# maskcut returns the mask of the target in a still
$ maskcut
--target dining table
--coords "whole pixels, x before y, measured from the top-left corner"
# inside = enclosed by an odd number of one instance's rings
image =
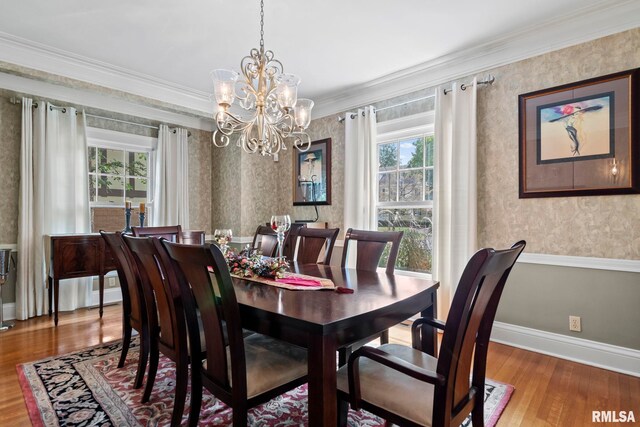
[[[373,336],[417,314],[436,319],[438,282],[429,279],[398,274],[388,274],[381,270],[375,272],[317,264],[299,264],[293,263],[290,268],[294,273],[332,280],[340,292],[333,290],[293,290],[267,285],[236,277],[233,278],[236,297],[239,304],[243,327],[306,348],[308,352],[308,412],[309,426],[335,426],[337,421],[337,364],[336,351],[340,348]],[[435,355],[437,335],[432,327],[424,325],[421,336],[423,348]]]

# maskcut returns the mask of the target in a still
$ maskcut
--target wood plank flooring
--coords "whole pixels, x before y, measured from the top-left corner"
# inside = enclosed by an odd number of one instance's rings
[[[516,389],[497,427],[528,426],[581,426],[614,425],[591,423],[591,410],[634,411],[637,423],[625,425],[640,425],[640,378],[620,374],[491,342],[488,360],[487,377],[512,384]],[[66,353],[121,338],[121,310],[119,304],[105,307],[104,318],[100,320],[96,309],[80,310],[70,313],[61,313],[59,326],[55,328],[51,319],[47,316],[16,323],[16,327],[7,332],[0,333],[0,426],[26,426],[30,424],[16,372],[16,365],[58,354]],[[407,343],[410,338],[408,326],[399,326],[391,330],[391,341]]]

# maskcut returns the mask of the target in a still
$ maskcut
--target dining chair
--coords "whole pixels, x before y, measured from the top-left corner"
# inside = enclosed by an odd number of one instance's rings
[[[164,238],[170,241],[174,242],[179,241],[179,236],[181,235],[182,231],[181,225],[174,225],[170,226],[144,227],[132,227],[132,233],[134,237],[153,237]]]
[[[141,388],[147,364],[150,344],[147,315],[143,292],[141,287],[137,268],[131,252],[125,243],[120,232],[109,232],[99,231],[105,241],[116,261],[118,277],[122,295],[123,333],[123,340],[121,354],[117,368],[123,367],[126,359],[131,341],[132,329],[138,331],[140,338],[140,351],[136,376],[134,383],[134,388]]]
[[[172,416],[171,425],[179,425],[183,414],[188,382],[189,352],[187,341],[187,330],[183,305],[177,283],[176,273],[160,240],[156,237],[135,237],[125,236],[124,240],[133,253],[139,272],[146,305],[150,339],[149,364],[148,374],[144,392],[142,398],[142,403],[148,402],[153,389],[158,367],[160,352],[176,363],[176,383],[174,395],[174,407]],[[203,356],[199,351],[192,352],[190,356],[199,362]],[[200,246],[190,246],[196,248]]]
[[[265,226],[261,225],[257,227],[252,243],[252,248],[260,251],[263,256],[272,257],[276,256],[277,244],[277,233],[269,226]]]
[[[376,231],[358,230],[349,228],[345,235],[344,245],[341,264],[342,267],[347,267],[348,255],[349,250],[353,250],[353,242],[355,242],[356,250],[356,265],[351,267],[361,270],[372,271],[376,271],[387,244],[391,243],[386,265],[386,274],[393,274],[395,270],[395,266],[401,241],[404,233],[403,231]]]
[[[306,223],[294,222],[291,225],[289,230],[285,239],[285,243],[283,251],[283,254],[287,260],[292,260],[294,259],[297,242],[299,230],[307,227]]]
[[[403,231],[378,231],[358,230],[349,228],[345,235],[341,264],[343,268],[350,267],[367,271],[376,271],[384,251],[388,244],[391,244],[387,258],[386,269],[386,274],[393,274],[395,270],[395,265],[397,258],[401,241],[404,233]],[[389,331],[385,330],[381,334],[377,334],[360,341],[350,346],[339,349],[339,365],[342,366],[346,363],[352,349],[361,347],[372,340],[379,337],[381,345],[389,343]],[[348,266],[349,251],[356,249],[356,257],[355,266]]]
[[[298,229],[297,242],[297,255],[295,259],[298,263],[305,264],[314,263],[329,265],[333,249],[340,229],[339,228],[329,229],[319,229],[306,227]],[[324,255],[321,260],[318,258],[324,246]]]
[[[225,259],[219,248],[214,245],[207,246],[191,246],[171,243],[164,241],[164,245],[173,261],[185,309],[189,333],[189,344],[194,353],[201,351],[200,328],[204,330],[204,345],[206,349],[206,361],[202,364],[193,362],[191,372],[191,382],[192,404],[189,416],[189,425],[194,427],[198,424],[203,386],[233,410],[233,426],[247,427],[247,410],[273,398],[306,382],[307,372],[307,353],[305,349],[257,333],[244,337],[241,325],[240,310]],[[199,310],[203,321],[198,323],[195,313]],[[209,265],[213,267],[213,274],[208,270]]]
[[[483,416],[487,351],[492,327],[500,298],[511,269],[527,243],[520,241],[507,250],[481,249],[473,255],[466,266],[454,295],[446,323],[430,318],[419,318],[412,324],[412,346],[386,344],[376,348],[366,346],[357,350],[350,356],[348,364],[338,370],[339,426],[346,426],[347,401],[354,410],[362,408],[383,418],[392,423],[404,426],[459,426],[470,413],[473,427],[484,426]],[[443,329],[440,357],[421,351],[421,332],[423,326]]]
[[[185,244],[197,245],[201,245],[205,244],[205,231],[197,230],[185,230],[180,232],[178,236],[178,242]]]

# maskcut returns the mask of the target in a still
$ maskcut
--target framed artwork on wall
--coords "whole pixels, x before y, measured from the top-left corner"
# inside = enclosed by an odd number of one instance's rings
[[[293,205],[331,205],[331,138],[313,141],[310,147],[306,152],[301,152],[295,151],[293,157]]]
[[[524,94],[519,96],[519,167],[519,198],[603,195],[640,193],[640,137],[640,113],[639,109],[640,87],[640,69],[636,69]]]

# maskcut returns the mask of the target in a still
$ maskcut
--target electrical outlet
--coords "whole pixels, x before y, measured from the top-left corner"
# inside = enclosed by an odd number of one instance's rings
[[[114,287],[116,286],[115,277],[109,277],[108,280],[108,287]]]
[[[570,331],[581,332],[581,318],[578,316],[569,316],[569,329]]]

